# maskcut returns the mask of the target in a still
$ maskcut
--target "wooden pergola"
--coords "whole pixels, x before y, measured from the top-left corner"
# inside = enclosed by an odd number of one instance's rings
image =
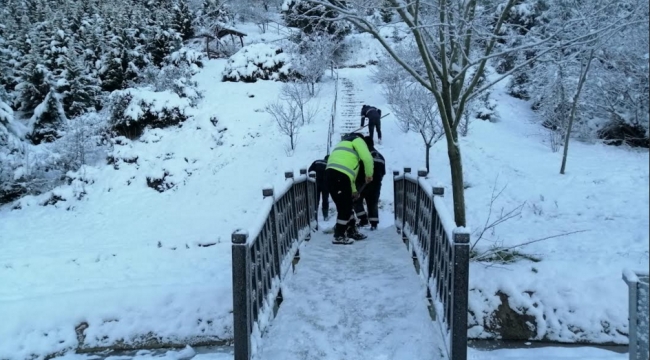
[[[239,38],[241,46],[244,47],[243,37],[247,36],[247,34],[232,28],[227,27],[221,24],[217,24],[211,31],[206,32],[202,32],[199,36],[206,38],[206,53],[210,59],[210,50],[209,45],[210,41],[215,39],[220,40],[229,35],[234,45],[235,40],[235,36]],[[219,41],[217,44],[217,52],[219,49]]]

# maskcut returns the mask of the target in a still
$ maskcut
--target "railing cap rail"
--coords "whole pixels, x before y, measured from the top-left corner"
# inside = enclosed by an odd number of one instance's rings
[[[247,230],[243,229],[237,229],[232,233],[231,240],[233,244],[246,244],[249,236],[249,232]]]
[[[643,271],[639,270],[635,271],[630,269],[625,269],[623,272],[623,280],[628,284],[641,282],[648,283],[650,279],[650,276],[648,271]]]

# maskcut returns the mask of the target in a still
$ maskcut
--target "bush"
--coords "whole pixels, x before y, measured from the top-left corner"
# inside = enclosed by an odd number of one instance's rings
[[[260,80],[267,80],[286,81],[290,79],[292,75],[290,60],[289,56],[278,46],[261,43],[246,46],[230,57],[224,70],[222,80],[236,82],[240,81],[251,83]]]
[[[111,94],[111,111],[110,126],[114,133],[119,136],[123,136],[130,139],[135,139],[139,138],[147,127],[152,128],[163,128],[178,125],[188,119],[187,110],[190,106],[190,100],[168,90],[158,92],[146,89],[138,89],[130,88],[124,90],[116,91]]]
[[[613,120],[597,132],[598,138],[604,140],[606,144],[617,146],[623,145],[624,144],[633,147],[641,147],[646,148],[650,147],[650,138],[648,135],[648,130],[639,124],[629,124],[621,120]]]

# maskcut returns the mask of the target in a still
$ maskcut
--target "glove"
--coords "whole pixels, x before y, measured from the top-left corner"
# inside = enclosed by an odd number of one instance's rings
[[[352,197],[354,200],[358,200],[360,196],[358,192],[354,192],[352,195]]]
[[[366,184],[368,184],[372,182],[373,178],[374,177],[366,177]]]

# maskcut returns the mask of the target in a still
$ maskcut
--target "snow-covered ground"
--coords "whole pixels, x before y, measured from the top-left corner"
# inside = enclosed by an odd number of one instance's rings
[[[313,105],[322,108],[314,122],[302,128],[296,153],[290,157],[284,154],[288,138],[278,133],[275,121],[262,110],[268,102],[276,99],[281,83],[267,81],[249,84],[219,82],[225,60],[213,60],[196,78],[205,94],[204,101],[182,128],[150,131],[139,141],[122,146],[119,152],[138,155],[137,164],[121,164],[119,171],[108,165],[80,170],[80,176],[91,181],[53,191],[66,199],[50,206],[39,205],[51,196],[28,197],[20,201],[21,209],[4,206],[0,213],[0,358],[23,358],[33,353],[42,355],[77,345],[74,327],[87,322],[86,343],[90,346],[98,346],[152,332],[165,338],[181,340],[203,336],[231,339],[231,309],[230,234],[235,228],[248,225],[257,218],[263,184],[284,182],[283,171],[308,167],[313,160],[324,157],[333,86],[326,81]],[[166,172],[177,185],[162,194],[146,186],[146,177]],[[212,115],[220,119],[216,128],[210,121]],[[86,192],[81,201],[70,195]]]
[[[76,347],[78,341],[74,326],[87,323],[85,344],[93,347],[152,333],[169,340],[185,341],[196,337],[225,338],[232,337],[230,235],[235,228],[248,225],[257,218],[263,184],[282,182],[284,169],[297,170],[324,156],[334,83],[327,76],[315,104],[322,108],[317,119],[303,128],[293,157],[284,154],[288,138],[280,134],[272,118],[262,110],[269,101],[276,99],[281,84],[266,81],[249,84],[219,82],[226,60],[211,60],[196,78],[206,97],[182,128],[150,131],[141,141],[128,143],[117,150],[138,155],[137,163],[86,168],[79,172],[80,182],[54,191],[67,200],[41,207],[50,194],[22,199],[18,211],[7,205],[0,210],[0,358],[14,360]],[[588,231],[539,242],[520,249],[543,259],[537,263],[522,261],[509,265],[472,264],[470,309],[482,325],[484,314],[498,307],[497,290],[510,296],[510,304],[523,307],[538,320],[537,336],[566,341],[579,340],[625,342],[627,329],[627,288],[620,275],[623,268],[647,269],[649,235],[648,152],[572,142],[566,176],[559,175],[560,154],[549,151],[540,127],[531,123],[533,115],[527,103],[506,96],[502,87],[493,91],[501,120],[496,123],[474,121],[468,137],[461,139],[468,188],[466,194],[469,224],[476,229],[484,224],[494,183],[509,186],[494,205],[495,213],[526,203],[520,216],[497,227],[488,237],[506,246],[576,230]],[[387,160],[387,173],[410,166],[416,170],[424,165],[424,151],[418,134],[401,134],[392,116],[383,119],[384,144],[378,147]],[[370,80],[371,68],[341,69],[338,76],[354,82],[360,100],[390,111],[378,85]],[[433,148],[431,181],[444,183],[450,195],[450,179],[445,145],[443,140]],[[538,350],[526,350],[531,356],[503,349],[504,353],[471,351],[473,359],[526,359],[540,356]],[[167,172],[177,186],[161,194],[147,186],[146,177]],[[590,359],[623,359],[620,355],[598,352],[557,358]],[[384,212],[392,209],[392,183],[388,177],[382,190]],[[375,58],[376,51],[360,51],[359,64]],[[486,335],[479,324],[470,330],[473,337]],[[605,321],[611,330],[607,335],[601,331]],[[581,328],[579,335],[569,331],[572,326]],[[215,127],[209,120],[213,116],[220,120]],[[86,193],[79,201],[72,195]],[[478,244],[490,246],[489,238]],[[369,43],[361,36],[360,45]]]
[[[544,347],[540,348],[506,349],[485,351],[470,348],[468,352],[468,360],[537,360],[541,359],[546,360],[628,360],[628,354],[621,354],[610,351],[586,347],[577,348]],[[148,351],[141,351],[134,355],[109,356],[104,358],[97,356],[82,355],[70,354],[55,358],[55,360],[190,360],[233,360],[234,358],[232,351],[223,351],[215,352],[210,350],[204,351],[199,348],[195,350],[189,347],[182,350],[169,351],[162,353],[155,353]],[[324,358],[327,360],[334,360],[330,358]]]
[[[500,304],[499,291],[509,296],[510,306],[535,318],[537,338],[566,342],[576,341],[626,343],[628,327],[627,286],[620,276],[625,268],[644,270],[649,267],[649,151],[571,142],[566,175],[560,175],[561,152],[553,153],[545,142],[547,138],[542,127],[533,123],[535,116],[528,103],[508,96],[503,81],[492,91],[500,120],[495,123],[477,120],[470,125],[469,135],[461,139],[466,187],[467,219],[476,236],[485,225],[495,184],[497,193],[507,184],[505,191],[494,201],[490,223],[510,210],[524,204],[520,215],[486,232],[476,249],[487,249],[493,245],[508,247],[534,240],[553,237],[516,249],[523,253],[540,258],[541,262],[522,260],[514,264],[472,263],[470,273],[470,336],[478,338],[489,336],[483,327],[488,317]],[[388,173],[409,166],[415,171],[424,166],[424,147],[418,134],[401,132],[391,115],[381,121],[385,139],[379,149],[386,158]],[[353,80],[358,90],[357,98],[391,112],[378,85],[368,80],[372,69],[340,69],[340,76]],[[444,138],[431,149],[431,182],[444,184],[447,192],[446,201],[449,209],[453,208],[446,144]],[[392,205],[392,184],[387,181],[382,190],[382,201]],[[377,52],[374,45],[370,45],[369,53]],[[553,236],[577,231],[570,235],[557,237]]]

